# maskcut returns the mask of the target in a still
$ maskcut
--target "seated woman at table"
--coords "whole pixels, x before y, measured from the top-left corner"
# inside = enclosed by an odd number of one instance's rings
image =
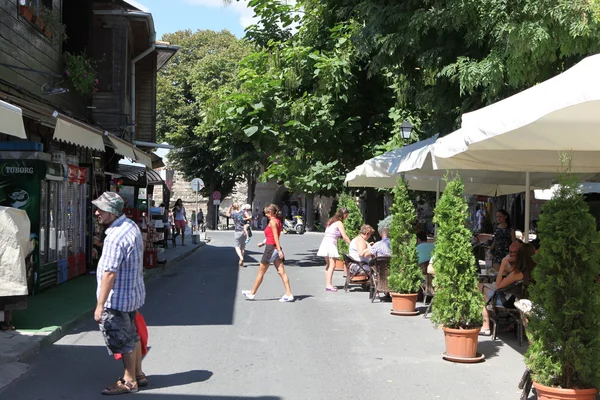
[[[434,249],[434,243],[428,243],[427,239],[427,235],[425,231],[420,231],[416,233],[417,241],[417,245],[416,245],[418,257],[418,264],[421,264],[430,261],[432,253]]]
[[[515,231],[511,225],[510,215],[506,211],[501,209],[496,214],[496,219],[498,224],[494,232],[494,240],[490,248],[490,252],[492,253],[493,261],[493,268],[498,271],[503,258],[508,254],[510,244],[516,241]]]
[[[483,284],[483,292],[486,303],[493,295],[495,290],[505,288],[517,281],[523,280],[526,287],[531,280],[531,274],[535,264],[532,257],[535,253],[535,249],[530,243],[524,243],[519,246],[516,255],[516,261],[512,270],[508,275],[504,276],[508,263],[508,256],[505,258],[506,262],[502,262],[495,282],[491,285]],[[483,336],[491,336],[490,326],[489,311],[485,305],[482,312],[483,319],[483,323],[479,334]],[[514,308],[514,304],[510,306],[506,303],[509,299],[499,295],[496,299],[496,305],[498,306]]]
[[[362,225],[359,234],[350,242],[349,247],[349,256],[357,261],[362,261],[368,263],[373,256],[374,256],[372,251],[371,246],[368,242],[368,240],[372,235],[374,233],[374,229],[369,225]],[[350,266],[350,270],[355,274],[358,270],[358,265],[351,263]],[[363,268],[368,271],[369,269],[368,265],[364,265]]]

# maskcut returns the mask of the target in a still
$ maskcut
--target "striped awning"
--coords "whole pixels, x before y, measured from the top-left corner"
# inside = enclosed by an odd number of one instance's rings
[[[133,165],[119,164],[117,172],[124,177],[132,181],[137,182],[143,185],[148,184],[152,185],[161,184],[165,183],[158,172],[147,168],[135,166]]]

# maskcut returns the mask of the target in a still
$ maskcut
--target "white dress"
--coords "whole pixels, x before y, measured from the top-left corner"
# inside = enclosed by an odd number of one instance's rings
[[[338,223],[334,223],[327,227],[325,231],[325,235],[319,248],[316,256],[325,257],[336,258],[340,258],[340,256],[337,247],[337,240],[341,237],[341,233],[338,228]]]

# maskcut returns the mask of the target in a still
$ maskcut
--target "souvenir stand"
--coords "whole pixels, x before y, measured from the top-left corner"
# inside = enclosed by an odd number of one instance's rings
[[[125,213],[128,217],[136,222],[142,231],[144,242],[144,268],[156,268],[161,263],[158,258],[158,253],[163,248],[165,241],[165,230],[167,229],[166,218],[167,207],[151,207],[152,197],[151,193],[155,185],[164,185],[164,181],[161,179],[159,174],[152,170],[141,167],[119,164],[118,171],[121,177],[116,179],[122,183],[117,188],[124,199],[126,203]]]

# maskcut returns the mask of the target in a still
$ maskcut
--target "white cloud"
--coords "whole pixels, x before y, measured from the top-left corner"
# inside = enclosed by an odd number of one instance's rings
[[[257,20],[254,16],[254,11],[247,6],[248,0],[241,1],[231,0],[230,4],[226,4],[224,0],[186,0],[186,2],[193,5],[197,5],[215,8],[220,8],[229,9],[238,14],[241,26],[245,28],[257,22]]]

